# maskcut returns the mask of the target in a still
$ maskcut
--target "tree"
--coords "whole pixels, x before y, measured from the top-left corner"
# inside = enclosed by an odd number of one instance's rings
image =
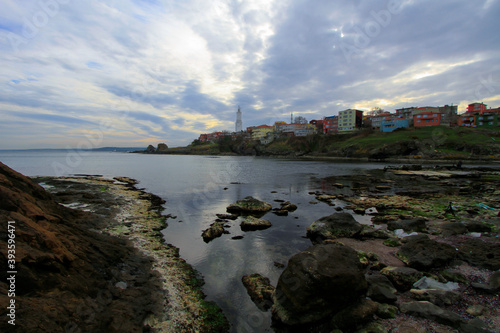
[[[299,124],[306,124],[308,123],[306,118],[305,118],[301,116],[297,116],[299,117],[295,117],[294,122],[294,123]]]

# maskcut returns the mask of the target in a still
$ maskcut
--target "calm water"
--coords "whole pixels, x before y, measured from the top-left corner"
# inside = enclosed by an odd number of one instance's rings
[[[270,278],[272,285],[276,284],[282,269],[276,268],[274,262],[286,264],[290,256],[312,245],[305,237],[307,226],[317,219],[335,212],[334,208],[323,203],[311,204],[315,199],[308,192],[322,189],[322,178],[334,175],[356,174],[368,169],[379,168],[381,164],[338,163],[285,160],[253,157],[220,157],[128,154],[124,153],[94,152],[83,155],[62,151],[26,151],[4,152],[0,154],[0,161],[27,176],[56,176],[76,174],[98,174],[106,177],[125,176],[137,179],[140,187],[165,199],[165,214],[172,214],[176,218],[167,220],[169,225],[163,232],[166,242],[179,247],[181,256],[202,274],[206,283],[204,290],[209,300],[213,300],[222,308],[232,324],[234,332],[271,332],[270,312],[262,312],[252,303],[241,282],[241,277],[246,274],[259,273]],[[287,200],[299,206],[296,211],[284,217],[268,213],[264,218],[272,222],[273,226],[264,231],[244,232],[239,228],[240,219],[231,223],[230,234],[217,238],[208,244],[203,241],[201,234],[216,218],[216,213],[225,213],[225,207],[237,200],[250,195],[273,204],[273,207],[279,207],[279,203],[273,200]],[[234,240],[230,237],[244,235],[244,239]],[[368,222],[357,216],[360,222]],[[342,202],[335,202],[342,207]]]

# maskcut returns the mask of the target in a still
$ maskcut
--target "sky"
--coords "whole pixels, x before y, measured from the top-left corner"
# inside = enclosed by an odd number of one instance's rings
[[[311,120],[338,114],[342,110],[353,108],[367,111],[377,106],[391,112],[400,107],[458,105],[459,113],[464,112],[469,103],[483,102],[490,107],[500,107],[500,0],[159,0],[0,0],[0,149],[51,148],[141,147],[162,142],[171,147],[188,145],[202,133],[234,129],[238,104],[243,112],[243,127],[289,121],[291,114]]]

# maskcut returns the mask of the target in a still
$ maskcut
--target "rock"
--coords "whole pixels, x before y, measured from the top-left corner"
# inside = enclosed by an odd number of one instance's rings
[[[373,321],[375,313],[378,311],[378,305],[377,303],[367,299],[363,299],[358,302],[346,308],[334,315],[331,321],[332,326],[339,329],[343,331],[349,330],[350,331],[359,328],[372,321]]]
[[[467,284],[468,280],[466,276],[457,270],[451,269],[446,269],[440,272],[441,276],[447,280],[448,281]]]
[[[398,313],[398,308],[395,306],[387,304],[378,304],[377,315],[379,317],[385,319],[391,319],[395,318],[397,311]]]
[[[370,208],[369,208],[365,210],[365,214],[370,215],[375,215],[379,213],[377,209],[378,208],[372,207]]]
[[[359,235],[360,238],[365,239],[387,239],[391,238],[392,235],[388,232],[386,230],[376,229],[375,228],[371,226],[363,225],[363,229]]]
[[[392,187],[387,185],[378,185],[380,186],[376,186],[375,188],[380,191],[387,191],[392,189]]]
[[[456,303],[460,298],[460,294],[456,292],[446,290],[436,289],[411,289],[410,291],[412,295],[416,300],[423,301],[428,301],[436,305],[441,306],[448,306]]]
[[[286,268],[285,267],[285,265],[281,263],[277,262],[274,262],[274,266],[280,269]]]
[[[466,323],[461,323],[459,327],[461,333],[491,333],[491,332],[485,322],[484,322],[478,318],[475,318]]]
[[[438,268],[446,265],[456,257],[457,252],[455,248],[450,245],[438,242],[428,239],[420,239],[422,240],[410,241],[403,245],[397,253],[397,256],[411,267],[421,270],[427,270],[431,268]]]
[[[277,209],[273,209],[273,214],[277,215],[278,216],[288,216],[288,213],[290,213],[286,210],[284,210],[276,208]]]
[[[431,278],[427,277],[422,277],[419,281],[415,282],[413,286],[416,288],[421,289],[437,289],[447,291],[455,291],[459,289],[459,287],[458,283],[452,282],[445,283],[441,283]]]
[[[230,238],[234,240],[239,240],[244,238],[244,236],[242,235],[237,235],[239,236],[234,236]]]
[[[329,216],[323,217],[311,224],[307,229],[307,237],[311,239],[313,243],[317,243],[327,239],[334,239],[344,237],[352,237],[358,234],[363,230],[363,226],[354,219],[350,213],[336,213]]]
[[[315,322],[359,301],[368,289],[362,266],[355,251],[348,247],[337,244],[314,245],[291,258],[279,279],[274,298],[275,302],[272,311],[274,318],[288,325],[297,325]]]
[[[355,333],[386,333],[388,332],[386,328],[381,324],[377,322],[372,322],[365,327],[359,330],[355,331]],[[334,330],[332,333],[335,332]]]
[[[267,220],[258,218],[251,216],[247,216],[244,221],[241,222],[240,226],[242,231],[248,231],[261,230],[266,229],[272,226],[271,222]]]
[[[458,222],[450,222],[442,225],[441,228],[443,235],[443,236],[447,236],[463,234],[467,233],[468,231],[465,224]]]
[[[387,277],[396,288],[400,291],[406,291],[410,290],[415,282],[422,278],[423,274],[415,269],[407,267],[387,267],[381,270],[381,274]]]
[[[486,232],[491,232],[492,228],[488,225],[487,224],[475,221],[470,222],[466,223],[465,222],[466,229],[467,227],[468,232],[472,233],[473,232],[485,233]]]
[[[393,231],[397,229],[402,229],[407,232],[414,232],[412,231],[420,232],[425,231],[427,228],[426,224],[426,220],[421,218],[416,218],[418,219],[403,220],[397,221],[389,221],[387,226],[389,230]]]
[[[367,298],[368,297],[377,302],[384,303],[392,303],[396,302],[397,298],[395,294],[397,290],[396,289],[387,277],[379,273],[374,274],[366,275],[366,279],[368,284]]]
[[[464,321],[459,315],[447,310],[445,310],[429,302],[425,301],[417,301],[415,302],[402,303],[400,306],[400,310],[404,313],[432,320],[442,324],[454,327],[459,327]]]
[[[156,153],[160,153],[168,151],[168,146],[164,143],[160,143],[157,145],[156,152]]]
[[[486,240],[482,239],[469,239],[463,244],[459,248],[459,258],[474,266],[491,270],[500,270],[500,243]]]
[[[126,289],[127,289],[128,285],[126,282],[122,281],[118,282],[115,284],[115,288],[116,287],[123,290]]]
[[[491,293],[495,293],[500,290],[500,271],[497,271],[491,275],[487,284],[483,283],[470,283],[473,288],[482,290]]]
[[[216,214],[217,217],[223,220],[236,220],[238,216],[239,215],[233,214]]]
[[[466,312],[471,315],[475,317],[479,317],[479,316],[483,315],[486,309],[485,307],[476,304],[471,306],[466,309]]]
[[[249,275],[245,275],[242,277],[242,281],[248,293],[252,300],[257,306],[261,311],[266,311],[270,309],[273,303],[273,294],[275,289],[270,283],[269,278],[263,276],[257,273]]]
[[[222,234],[227,233],[228,233],[224,228],[224,222],[215,222],[210,225],[210,227],[202,232],[202,236],[203,240],[207,243],[216,238],[222,236]]]
[[[227,212],[231,213],[242,214],[247,214],[260,216],[272,209],[272,205],[263,201],[261,201],[250,196],[245,198],[237,201],[226,208]]]
[[[156,149],[155,150],[154,146],[150,145],[149,144],[145,151],[147,153],[155,153]]]
[[[296,211],[297,207],[296,205],[291,203],[288,201],[285,202],[280,204],[280,209],[283,210],[290,212]]]

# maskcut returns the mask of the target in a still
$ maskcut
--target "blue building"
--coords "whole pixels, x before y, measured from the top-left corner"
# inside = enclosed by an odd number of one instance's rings
[[[409,128],[409,121],[406,119],[398,118],[394,117],[394,118],[385,119],[381,121],[381,125],[380,128],[382,132],[391,132],[397,129],[402,128]]]

